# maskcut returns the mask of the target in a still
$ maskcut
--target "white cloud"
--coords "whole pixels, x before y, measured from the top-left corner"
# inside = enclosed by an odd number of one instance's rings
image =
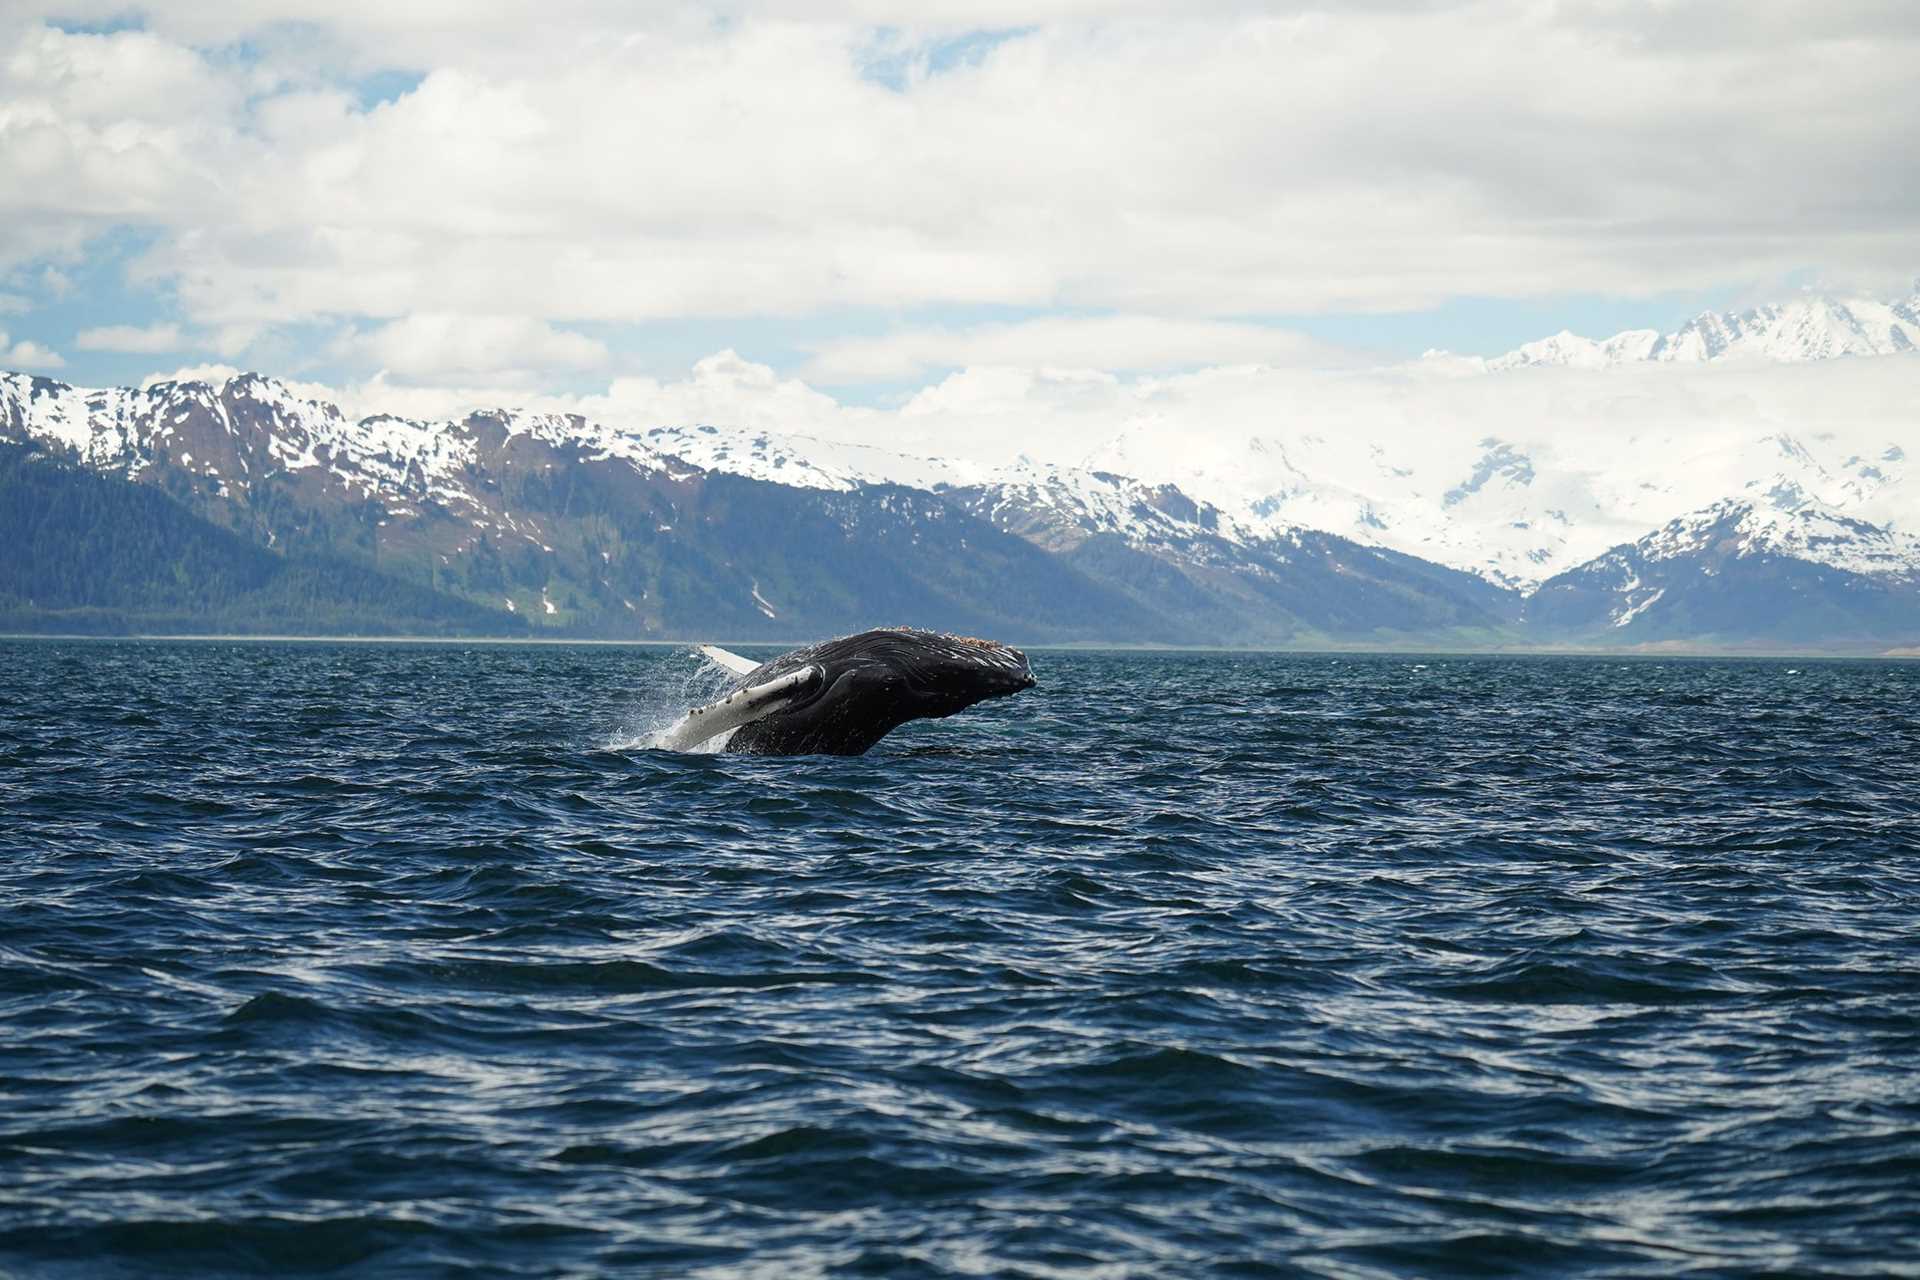
[[[30,300],[23,296],[14,293],[0,292],[0,314],[17,314],[24,313],[32,309]]]
[[[170,372],[159,374],[149,374],[140,381],[140,390],[144,391],[158,382],[211,382],[218,385],[247,371],[228,365],[183,365]],[[329,400],[333,393],[328,393]]]
[[[402,380],[422,382],[479,375],[505,386],[527,385],[547,371],[591,369],[605,364],[609,355],[603,342],[526,317],[434,313],[411,315],[364,334],[353,334],[342,340],[342,350],[366,356]]]
[[[46,371],[64,368],[66,362],[58,353],[37,342],[22,339],[9,345],[9,335],[0,330],[0,368]]]
[[[1778,280],[1812,266],[1838,281],[1905,282],[1920,229],[1920,179],[1906,122],[1920,117],[1920,7],[1869,3],[1537,4],[1518,0],[1356,6],[937,3],[905,35],[876,35],[893,10],[873,3],[637,7],[606,0],[455,7],[274,0],[144,8],[148,30],[89,36],[0,20],[0,263],[79,250],[90,235],[129,224],[153,235],[140,278],[176,288],[191,321],[207,327],[465,314],[570,322],[986,304],[1187,318],[1423,307],[1453,295],[1648,294]],[[426,73],[412,93],[363,110],[340,79],[384,66]],[[944,71],[934,71],[932,37],[993,23],[1022,28]],[[908,345],[840,354],[894,365],[930,358]],[[895,88],[863,76],[877,51],[906,68]],[[193,44],[246,38],[260,59],[198,53]],[[63,16],[120,13],[123,4],[73,0]]]
[[[985,366],[1073,368],[1131,372],[1165,371],[1218,364],[1251,363],[1294,366],[1322,366],[1351,364],[1353,356],[1293,331],[1258,325],[1148,316],[1125,315],[1090,317],[1053,317],[960,329],[917,329],[870,337],[831,340],[817,345],[804,376],[827,383],[907,380],[941,368]]]
[[[621,425],[670,425],[712,423],[790,433],[843,434],[882,420],[874,411],[850,408],[796,378],[781,378],[770,367],[744,359],[732,350],[725,350],[698,361],[685,380],[664,381],[643,377],[625,377],[614,380],[605,396],[580,399],[578,412]]]
[[[585,394],[544,394],[527,386],[490,382],[415,384],[393,381],[384,373],[332,390],[321,388],[312,393],[318,398],[335,400],[351,416],[390,413],[417,419],[455,419],[475,411],[500,408],[579,414],[605,424],[632,428],[709,423],[785,432],[842,435],[885,420],[877,411],[848,406],[794,378],[781,378],[771,367],[746,360],[730,349],[700,359],[684,378],[667,380],[637,376],[615,376],[604,392]]]
[[[319,383],[284,378],[278,380],[299,398],[332,403],[359,418],[382,412],[393,412],[393,408],[377,405],[366,406],[354,398],[352,392]],[[231,365],[215,362],[183,366],[167,372],[153,374],[143,379],[140,385],[143,390],[164,382],[202,382],[218,387],[246,372]]]
[[[89,237],[118,225],[133,224],[180,232],[217,222],[222,181],[216,166],[230,147],[246,90],[235,72],[211,66],[197,53],[163,37],[135,30],[103,35],[70,34],[34,23],[0,20],[0,159],[0,261],[18,262],[48,255],[76,256]],[[60,297],[71,284],[64,272],[50,266],[42,275],[47,290]]]
[[[81,330],[76,336],[74,344],[79,350],[153,354],[179,350],[188,344],[178,325],[169,323],[148,326],[112,325]]]
[[[262,331],[261,325],[224,325],[211,334],[207,341],[208,347],[222,357],[234,358],[246,351],[261,337]]]
[[[170,372],[150,374],[140,384],[143,390],[159,383],[172,382],[202,382],[218,385],[241,375],[243,371],[229,365],[214,363],[204,363],[180,367]],[[321,399],[336,400],[338,395],[329,388],[321,388]]]

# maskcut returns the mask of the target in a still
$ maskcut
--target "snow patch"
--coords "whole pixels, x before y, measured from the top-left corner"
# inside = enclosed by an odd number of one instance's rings
[[[763,615],[770,619],[777,618],[777,613],[773,605],[762,596],[756,581],[752,583],[751,591],[752,599],[756,606]]]
[[[1634,620],[1662,598],[1665,593],[1665,588],[1658,588],[1638,601],[1630,603],[1614,616],[1612,625],[1617,628],[1623,628],[1631,624]],[[1631,586],[1638,586],[1637,579]]]

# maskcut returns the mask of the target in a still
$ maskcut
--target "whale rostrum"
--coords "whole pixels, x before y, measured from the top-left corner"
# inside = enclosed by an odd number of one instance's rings
[[[735,686],[721,699],[691,711],[659,740],[667,749],[686,750],[731,730],[727,751],[757,754],[860,754],[908,720],[946,717],[984,700],[1012,695],[1035,685],[1027,657],[1018,650],[990,641],[910,628],[882,628],[823,642],[759,663],[711,645],[698,646],[700,654],[739,678]]]

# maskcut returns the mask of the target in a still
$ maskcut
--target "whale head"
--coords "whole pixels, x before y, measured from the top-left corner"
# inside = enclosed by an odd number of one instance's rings
[[[849,669],[864,671],[880,688],[900,690],[920,708],[919,719],[948,716],[984,700],[1008,696],[1034,687],[1035,682],[1027,656],[1019,650],[990,640],[906,629],[866,632],[862,655]]]
[[[894,728],[910,720],[947,717],[983,701],[1019,693],[1036,684],[1028,660],[1021,651],[995,642],[909,628],[886,628],[844,637],[784,655],[744,677],[741,687],[750,688],[810,667],[818,668],[821,676],[773,712],[740,727],[728,745],[730,751],[763,754],[861,754]]]

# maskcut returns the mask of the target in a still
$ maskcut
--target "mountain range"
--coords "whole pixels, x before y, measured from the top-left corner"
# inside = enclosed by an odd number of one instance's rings
[[[1920,350],[1920,291],[1913,296],[1892,302],[1813,295],[1782,304],[1765,305],[1737,312],[1705,312],[1668,334],[1652,329],[1626,331],[1602,340],[1580,337],[1565,331],[1485,362],[1493,370],[1540,366],[1608,367],[1639,362],[1700,363],[1746,360],[1797,362],[1841,357],[1899,354]]]
[[[445,422],[347,415],[261,375],[91,391],[24,374],[0,374],[0,532],[18,552],[0,579],[0,622],[12,629],[428,631],[652,638],[797,639],[879,623],[910,622],[1029,641],[1249,645],[1788,647],[1870,652],[1920,643],[1920,540],[1908,442],[1729,423],[1723,439],[1636,448],[1508,432],[1397,449],[1362,434],[1295,425],[1198,441],[1131,424],[1075,464],[1023,460],[1004,466],[910,456],[867,445],[706,425],[622,429],[573,415],[496,410]],[[1606,373],[1651,363],[1860,358],[1919,362],[1920,299],[1884,304],[1812,298],[1744,313],[1702,316],[1672,334],[1626,334],[1594,343],[1565,335],[1444,373],[1459,381],[1524,378],[1547,364]]]

